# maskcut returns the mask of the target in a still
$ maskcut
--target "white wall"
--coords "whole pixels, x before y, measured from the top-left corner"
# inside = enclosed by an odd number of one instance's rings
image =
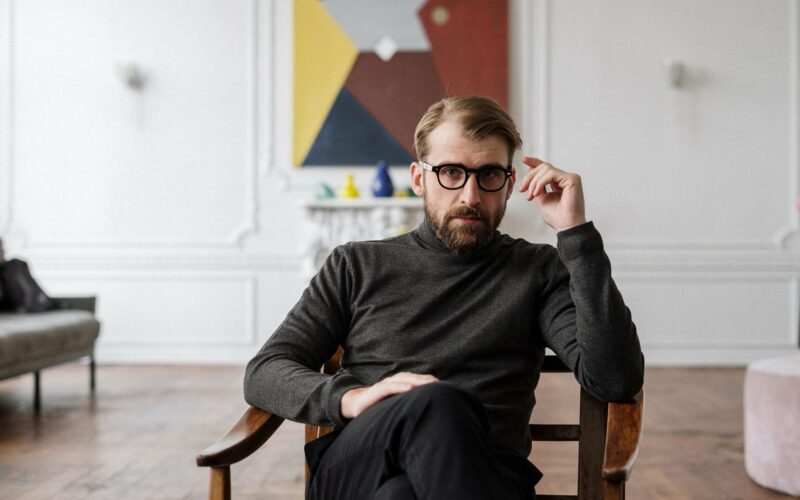
[[[0,229],[11,254],[26,258],[50,294],[97,293],[103,328],[98,355],[99,361],[196,362],[240,362],[249,358],[274,329],[301,293],[300,252],[307,228],[297,200],[309,198],[319,180],[337,184],[348,169],[291,168],[291,2],[287,0],[102,1],[0,0]],[[603,233],[618,282],[633,312],[650,363],[738,363],[798,348],[800,258],[794,201],[798,196],[799,1],[518,1],[512,3],[512,111],[523,129],[527,153],[541,155],[560,167],[583,174],[589,214]],[[555,241],[532,207],[513,196],[503,230],[535,241]],[[142,92],[130,91],[118,78],[114,65],[130,61],[140,64],[148,79]],[[667,57],[684,62],[688,73],[684,87],[669,87],[662,63]],[[357,179],[365,188],[373,172],[360,168]],[[394,168],[395,183],[405,184],[405,168]]]

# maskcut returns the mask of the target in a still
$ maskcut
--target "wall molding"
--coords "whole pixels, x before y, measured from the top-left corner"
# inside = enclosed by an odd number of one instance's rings
[[[798,214],[799,207],[795,205],[796,200],[800,200],[800,60],[800,0],[790,0],[789,5],[789,65],[789,161],[789,223],[785,226],[776,231],[775,244],[785,249],[800,250],[800,222]]]
[[[758,351],[769,351],[777,349],[791,348],[791,344],[789,341],[785,342],[768,341],[752,342],[693,342],[690,347],[703,350],[727,348],[738,349],[744,349]],[[643,342],[643,346],[650,349],[683,349],[687,348],[687,343],[678,341],[672,342],[665,342]]]
[[[789,58],[787,62],[789,70],[789,123],[788,188],[789,205],[788,222],[774,230],[772,238],[764,241],[724,241],[717,243],[687,240],[680,242],[636,241],[615,241],[608,245],[621,250],[656,250],[665,248],[722,250],[727,249],[755,250],[764,249],[782,249],[788,251],[800,251],[800,215],[795,208],[795,200],[800,200],[800,0],[789,0],[788,28],[789,36]],[[534,48],[533,73],[534,117],[534,152],[546,158],[552,153],[551,114],[551,77],[553,0],[535,1],[533,8],[524,10],[524,14],[532,16],[526,21],[534,30],[533,44]]]
[[[261,89],[260,81],[262,62],[262,50],[269,50],[268,46],[263,48],[260,26],[265,26],[261,21],[259,0],[248,0],[248,33],[247,58],[249,62],[246,69],[248,85],[247,90],[246,104],[247,110],[245,115],[249,125],[247,129],[246,148],[248,152],[246,169],[247,175],[245,189],[247,193],[245,211],[245,220],[238,226],[233,229],[227,243],[242,247],[247,237],[256,232],[258,228],[258,204],[259,193],[258,184],[259,160],[262,149],[260,142],[262,137],[269,137],[270,131],[261,132],[265,125],[262,121],[260,101],[264,98],[260,95]]]
[[[266,86],[262,80],[266,66],[267,77],[271,76],[273,38],[272,33],[272,1],[263,6],[264,0],[247,0],[247,46],[245,74],[246,90],[244,118],[247,132],[245,154],[243,196],[245,202],[243,219],[231,228],[227,236],[219,240],[171,241],[59,241],[31,240],[24,228],[14,226],[13,179],[16,166],[13,154],[14,145],[13,88],[14,32],[13,0],[0,0],[0,26],[5,26],[0,43],[7,43],[7,52],[0,56],[0,65],[5,62],[7,81],[5,93],[0,88],[0,111],[6,106],[4,125],[6,129],[0,140],[6,141],[5,168],[0,173],[6,175],[4,198],[7,206],[3,215],[7,220],[0,219],[0,227],[5,235],[10,233],[18,247],[25,250],[46,250],[61,251],[67,249],[94,249],[107,250],[131,248],[148,249],[180,249],[193,250],[243,248],[248,238],[257,233],[259,226],[259,177],[261,158],[266,157],[270,162],[271,154],[272,118],[264,113],[271,113],[271,97],[262,95]],[[262,60],[262,52],[267,54],[266,60]]]
[[[258,66],[258,86],[257,113],[259,126],[257,135],[259,147],[258,165],[259,178],[266,178],[272,170],[274,165],[275,123],[275,92],[274,77],[276,42],[275,25],[275,3],[270,0],[256,0],[257,11],[256,15],[258,26],[263,28],[257,30],[257,40],[259,57]]]
[[[243,287],[243,293],[245,304],[245,329],[240,336],[221,339],[177,339],[164,336],[157,338],[127,338],[113,337],[109,339],[101,334],[100,341],[105,347],[149,346],[254,346],[258,339],[257,310],[257,277],[247,273],[232,274],[215,272],[191,273],[173,271],[160,273],[154,272],[131,272],[119,271],[78,274],[73,271],[62,272],[50,271],[43,273],[54,279],[103,281],[116,282],[143,282],[149,285],[155,283],[196,283],[209,286],[215,282],[223,282],[240,283]],[[229,333],[236,332],[238,328],[231,328]]]
[[[774,251],[757,251],[715,250],[698,251],[657,251],[607,250],[614,270],[640,274],[656,275],[660,272],[675,273],[692,273],[707,276],[737,275],[746,276],[754,273],[765,275],[775,273],[788,277],[800,272],[800,254]]]
[[[531,122],[533,126],[532,141],[533,153],[547,159],[550,154],[550,103],[551,75],[550,71],[551,63],[551,35],[550,31],[551,19],[551,0],[544,0],[534,3],[533,9],[526,10],[526,14],[532,16],[527,23],[533,30],[533,62],[532,66],[533,76],[532,80],[533,90],[534,117]]]
[[[57,253],[41,251],[31,252],[24,256],[38,270],[62,269],[89,270],[238,270],[299,270],[303,260],[301,251],[248,254],[232,252],[115,250],[84,249]],[[656,278],[666,273],[682,280],[687,279],[686,275],[700,276],[704,279],[739,277],[748,279],[754,275],[761,276],[764,280],[773,281],[777,277],[789,278],[800,275],[800,253],[789,253],[772,250],[755,251],[721,250],[672,251],[666,250],[631,250],[607,249],[615,273]]]
[[[0,83],[0,136],[0,195],[2,199],[0,210],[0,231],[6,235],[10,230],[12,220],[13,200],[13,180],[11,168],[13,161],[13,131],[12,127],[13,121],[12,113],[13,83],[12,69],[13,65],[13,0],[0,0]]]
[[[744,366],[753,361],[775,357],[787,356],[799,353],[796,347],[779,347],[757,348],[734,346],[715,346],[698,348],[693,345],[685,347],[666,346],[656,347],[645,343],[642,347],[648,367],[663,366],[707,367],[712,366]]]
[[[67,269],[82,271],[81,277],[90,276],[92,272],[127,271],[157,271],[161,272],[180,271],[206,272],[221,271],[280,271],[299,272],[302,261],[301,252],[247,254],[231,253],[201,253],[179,252],[160,253],[144,252],[105,252],[90,251],[55,254],[51,253],[33,254],[26,256],[36,270],[46,271]]]
[[[271,105],[272,119],[270,160],[266,167],[266,173],[271,179],[271,187],[278,192],[287,193],[312,190],[313,182],[298,182],[300,168],[291,166],[292,127],[276,127],[276,116],[285,116],[293,120],[292,93],[293,65],[292,55],[293,35],[293,2],[284,2],[272,1],[269,29],[271,41],[270,61],[271,65],[269,98]],[[276,67],[284,68],[281,72],[271,71]],[[278,150],[279,143],[282,147]]]

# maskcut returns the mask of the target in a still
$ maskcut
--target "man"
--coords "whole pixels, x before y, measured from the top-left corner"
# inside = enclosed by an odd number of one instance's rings
[[[600,235],[585,217],[581,178],[530,156],[521,160],[530,168],[518,184],[527,200],[534,201],[543,220],[558,232],[558,249],[513,238],[496,231],[518,178],[511,161],[522,140],[512,120],[494,101],[479,97],[446,98],[430,107],[414,132],[418,160],[411,165],[412,188],[424,198],[425,220],[415,232],[381,241],[350,243],[336,248],[278,329],[248,365],[245,380],[245,398],[250,404],[295,421],[336,426],[340,430],[306,445],[306,455],[313,474],[306,497],[324,499],[531,499],[541,474],[526,459],[531,447],[528,425],[545,347],[549,347],[567,364],[585,389],[603,400],[625,400],[635,395],[642,386],[644,363],[634,325],[613,280]],[[345,351],[342,371],[330,377],[316,371],[342,345]]]

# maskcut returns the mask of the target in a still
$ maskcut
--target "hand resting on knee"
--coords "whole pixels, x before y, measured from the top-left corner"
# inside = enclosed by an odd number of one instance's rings
[[[344,393],[340,401],[340,412],[343,417],[350,419],[355,418],[366,410],[382,400],[390,396],[404,393],[417,387],[438,381],[439,379],[429,374],[419,374],[407,372],[401,372],[384,379],[370,386],[355,388]]]

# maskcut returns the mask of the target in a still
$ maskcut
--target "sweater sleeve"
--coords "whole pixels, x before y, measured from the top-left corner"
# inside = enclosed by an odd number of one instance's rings
[[[246,367],[244,383],[244,395],[247,403],[293,421],[323,425],[343,426],[347,421],[340,414],[340,399],[347,390],[364,385],[357,378],[343,370],[334,375],[320,374],[320,368],[344,341],[350,322],[349,293],[352,287],[352,280],[347,268],[345,247],[336,247],[282,323]]]
[[[548,264],[550,279],[541,297],[542,305],[539,318],[541,331],[545,342],[572,371],[582,387],[595,397],[605,401],[624,401],[634,396],[642,388],[644,372],[644,358],[630,312],[612,278],[610,262],[604,250],[602,239],[592,222],[557,233],[557,253]]]

